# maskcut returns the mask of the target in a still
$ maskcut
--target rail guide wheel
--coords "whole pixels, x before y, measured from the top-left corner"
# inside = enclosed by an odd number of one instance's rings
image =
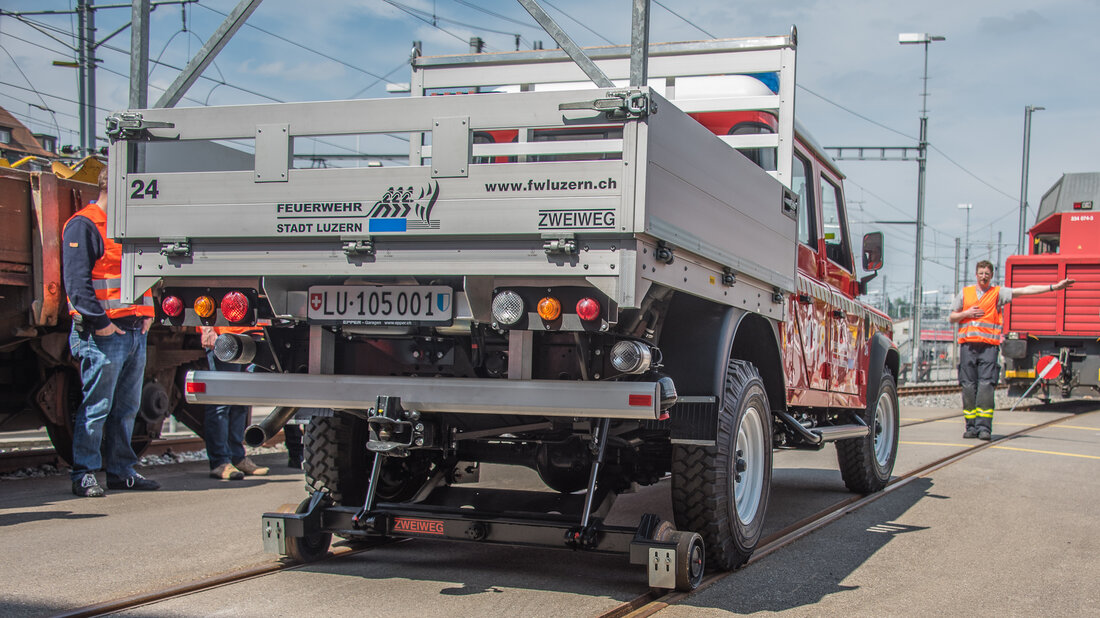
[[[294,561],[306,563],[316,561],[328,555],[332,539],[332,534],[327,532],[315,532],[299,536],[286,535],[283,541],[282,553],[290,559]],[[306,513],[310,511],[312,498],[307,498],[296,506],[292,503],[282,505],[276,512],[283,513]]]
[[[647,569],[650,588],[659,589],[673,589],[684,592],[692,591],[699,586],[703,579],[706,556],[704,540],[697,532],[675,530],[669,522],[661,522],[653,532],[652,542],[648,547]]]

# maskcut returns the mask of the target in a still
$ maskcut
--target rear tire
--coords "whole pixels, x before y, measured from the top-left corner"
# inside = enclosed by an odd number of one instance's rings
[[[837,441],[836,445],[839,467],[846,487],[851,491],[863,494],[874,493],[884,488],[890,479],[896,458],[900,424],[897,391],[893,376],[887,372],[881,380],[877,398],[859,415],[871,429],[868,436]]]
[[[746,361],[730,360],[726,376],[726,387],[719,415],[716,446],[674,445],[672,467],[672,498],[676,527],[680,530],[697,531],[705,543],[707,567],[722,570],[737,568],[748,560],[760,539],[769,497],[772,466],[771,414],[764,386],[756,367]]]
[[[313,417],[306,427],[303,438],[304,453],[303,466],[307,487],[310,492],[326,491],[335,503],[350,506],[362,506],[365,497],[375,455],[365,448],[369,433],[366,421],[345,415],[335,415],[330,417]],[[426,480],[431,470],[431,463],[424,452],[413,452],[408,458],[385,457],[374,502],[404,502],[414,497]]]

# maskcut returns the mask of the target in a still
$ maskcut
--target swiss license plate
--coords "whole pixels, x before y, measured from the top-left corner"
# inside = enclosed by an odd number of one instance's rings
[[[453,313],[453,290],[447,286],[352,286],[314,286],[309,289],[308,318],[318,320],[332,320],[350,323],[396,325],[451,323]]]

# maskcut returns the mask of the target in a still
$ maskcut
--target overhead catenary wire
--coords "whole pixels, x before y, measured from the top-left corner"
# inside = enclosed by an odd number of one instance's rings
[[[706,30],[694,22],[685,17],[658,0],[653,0],[654,3],[701,32],[711,38],[720,38]]]
[[[384,79],[375,73],[320,51],[314,48],[309,47],[246,21],[244,25],[249,28],[260,32],[296,47],[302,49],[351,69],[379,79]],[[204,5],[200,3],[199,7],[220,15],[228,18],[228,14]]]
[[[616,43],[593,29],[583,22],[575,18],[567,12],[547,0],[541,0],[542,4],[549,6],[557,11],[569,19],[582,27],[609,44],[610,45],[616,45]]]
[[[433,14],[429,14],[435,19],[430,19],[420,14],[418,10],[394,1],[395,0],[380,0],[383,2],[390,5],[431,26],[443,32],[464,43],[468,43],[468,40],[457,34],[438,25],[435,21],[438,17]]]

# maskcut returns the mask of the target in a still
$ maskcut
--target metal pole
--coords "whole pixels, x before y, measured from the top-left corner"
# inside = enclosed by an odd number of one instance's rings
[[[1002,267],[1001,256],[1002,242],[1002,238],[1003,232],[999,231],[998,233],[997,248],[997,256],[995,264],[996,264],[997,268],[994,273],[994,283],[1001,281],[1001,277],[999,275],[1000,270]]]
[[[929,40],[923,43],[924,51],[924,62],[922,104],[918,153],[918,183],[916,229],[916,249],[914,279],[914,294],[912,322],[912,357],[911,361],[912,381],[916,383],[919,377],[921,320],[922,308],[922,275],[926,165],[927,151],[927,78]]]
[[[87,141],[86,137],[88,130],[86,123],[87,116],[86,111],[87,102],[86,95],[86,80],[85,75],[86,69],[85,22],[90,11],[86,7],[86,3],[91,0],[78,0],[76,12],[78,21],[77,30],[77,46],[78,108],[80,139],[79,151],[83,150]]]
[[[613,88],[614,84],[607,76],[585,53],[537,2],[537,0],[518,0],[519,2],[547,33],[556,41],[559,46],[599,88]]]
[[[85,118],[84,122],[87,129],[84,146],[85,154],[94,153],[96,141],[96,121],[95,40],[95,17],[94,0],[84,0],[86,15],[84,21],[83,39],[82,43],[85,48],[84,59],[86,66],[84,73],[85,85],[85,106],[84,110]]]
[[[630,67],[630,86],[637,88],[647,86],[650,13],[650,0],[634,0],[633,7]]]
[[[149,28],[150,0],[134,0],[132,8],[131,29],[131,56],[129,97],[128,108],[133,109],[143,109],[147,107],[148,97]],[[145,144],[141,142],[136,142],[132,150],[134,159],[132,167],[134,173],[143,173],[145,169]]]
[[[956,236],[955,243],[955,252],[954,275],[954,285],[953,298],[958,295],[960,287],[960,239]]]
[[[1031,116],[1034,111],[1046,109],[1038,106],[1028,105],[1025,108],[1024,138],[1023,145],[1021,180],[1020,209],[1017,254],[1027,254],[1031,252],[1025,246],[1025,241],[1027,225],[1027,191],[1029,167],[1029,159],[1031,124]]]
[[[968,205],[966,209],[966,231],[965,236],[966,240],[963,267],[963,272],[968,272],[969,264],[969,255],[970,245],[969,238],[970,216],[972,205]]]
[[[241,0],[169,87],[153,107],[166,108],[174,107],[232,37],[259,5],[262,0]]]

